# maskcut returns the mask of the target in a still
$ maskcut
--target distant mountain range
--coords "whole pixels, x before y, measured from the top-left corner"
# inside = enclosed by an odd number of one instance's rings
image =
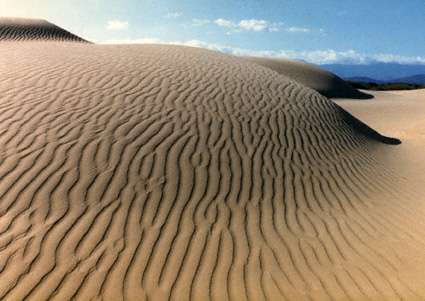
[[[425,74],[418,74],[420,75],[415,75],[407,77],[395,79],[390,82],[405,83],[416,84],[421,85],[425,85]]]
[[[425,85],[425,74],[421,74],[417,75],[406,77],[389,80],[385,81],[386,80],[377,80],[372,78],[366,77],[349,77],[343,79],[354,82],[371,83],[379,84],[392,83],[405,83],[419,85]]]
[[[355,82],[366,83],[370,83],[381,84],[385,83],[385,81],[377,80],[372,78],[366,77],[362,77],[358,76],[360,77],[348,77],[342,78],[345,80]]]
[[[322,68],[336,74],[341,77],[353,81],[379,83],[389,83],[400,82],[414,84],[425,85],[425,64],[418,64],[414,65],[412,64],[382,63],[371,63],[373,64],[355,65],[333,64],[323,65],[319,66]]]

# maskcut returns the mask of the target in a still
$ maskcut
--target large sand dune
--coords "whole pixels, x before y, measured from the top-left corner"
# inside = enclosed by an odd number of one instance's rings
[[[9,18],[11,17],[0,17],[0,41],[20,41],[37,40],[41,41],[46,40],[75,42],[88,42],[83,39],[45,20],[39,19]]]
[[[403,144],[398,148],[401,150],[393,155],[397,156],[393,159],[401,163],[400,165],[407,174],[406,177],[412,181],[416,181],[419,188],[425,181],[425,121],[424,117],[425,111],[425,89],[408,91],[370,91],[374,96],[374,101],[363,102],[361,106],[357,101],[346,100],[338,101],[345,108],[380,131],[389,135],[394,135],[403,140]]]
[[[233,57],[202,49],[173,46],[145,45],[97,45],[57,42],[0,43],[0,246],[0,300],[362,300],[421,300],[425,298],[423,271],[425,264],[425,244],[422,195],[400,170],[401,162],[392,160],[399,152],[398,141],[380,135],[319,94],[269,69]]]
[[[320,68],[314,65],[301,62],[284,59],[267,58],[259,57],[246,57],[245,59],[273,70],[281,74],[289,77],[308,87],[313,89],[325,96],[334,98],[335,97],[342,98],[365,99],[372,98],[372,96],[356,89],[336,75]]]

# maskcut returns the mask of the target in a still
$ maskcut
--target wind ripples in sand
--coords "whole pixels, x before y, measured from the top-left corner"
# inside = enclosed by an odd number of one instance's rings
[[[83,39],[55,25],[44,20],[33,19],[15,18],[0,17],[0,42],[11,41],[15,42],[20,41],[55,41],[78,42],[88,42]]]
[[[420,233],[411,233],[401,220],[418,213],[407,206],[400,205],[393,196],[403,190],[382,153],[392,148],[384,143],[398,143],[392,139],[381,136],[320,95],[267,69],[229,56],[200,49],[169,46],[101,46],[46,42],[42,43],[6,43],[0,47],[0,255],[0,300],[349,300],[420,299],[425,298],[397,273],[404,263],[392,242],[409,237],[412,248],[423,249],[424,243]]]

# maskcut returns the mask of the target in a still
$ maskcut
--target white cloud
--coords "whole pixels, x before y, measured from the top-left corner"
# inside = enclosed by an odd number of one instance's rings
[[[239,25],[240,28],[246,30],[258,31],[262,31],[266,30],[269,26],[268,22],[264,20],[261,20],[251,19],[249,20],[241,20],[238,25]]]
[[[279,27],[283,24],[281,23],[271,23],[265,20],[251,19],[243,19],[238,22],[234,22],[230,20],[221,18],[211,21],[216,25],[223,27],[228,28],[232,30],[232,32],[251,31],[259,32],[264,31],[274,32],[279,31]]]
[[[224,27],[233,28],[231,27],[236,27],[237,25],[232,22],[228,20],[219,18],[219,19],[214,20],[213,23],[219,26]]]
[[[107,22],[107,24],[106,28],[109,30],[115,30],[117,31],[124,30],[128,29],[129,25],[129,22],[125,21],[115,20],[111,20]]]
[[[219,18],[211,21],[206,19],[193,19],[192,25],[197,26],[201,26],[209,24],[214,24],[220,27],[226,28],[230,30],[228,34],[232,33],[236,33],[244,31],[263,32],[277,32],[282,30],[291,33],[309,33],[313,30],[303,27],[285,27],[283,22],[271,22],[266,20],[258,19],[243,19],[239,21],[235,21]],[[322,32],[321,30],[318,32]]]
[[[178,18],[182,16],[182,13],[180,12],[170,12],[168,13],[164,16],[164,17],[168,19],[174,19]]]
[[[414,57],[396,55],[392,54],[377,54],[373,56],[375,60],[380,61],[378,62],[388,63],[395,62],[405,64],[417,64],[417,63],[421,64],[425,64],[425,57],[423,56],[412,56]]]
[[[288,32],[295,33],[309,33],[311,30],[309,28],[299,27],[288,27],[290,28],[286,28],[287,33]]]
[[[208,43],[200,40],[174,41],[165,41],[155,38],[141,38],[143,39],[123,40],[113,40],[105,42],[108,44],[160,44],[189,46],[209,49],[239,56],[254,56],[278,58],[285,58],[305,61],[316,64],[331,64],[335,63],[350,64],[364,64],[376,62],[389,63],[418,64],[425,64],[425,56],[418,56],[414,57],[389,54],[374,54],[368,55],[360,53],[354,50],[338,51],[330,49],[324,50],[299,51],[289,50],[252,50],[212,43]]]

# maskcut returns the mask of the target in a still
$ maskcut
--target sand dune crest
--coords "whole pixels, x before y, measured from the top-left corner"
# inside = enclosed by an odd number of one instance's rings
[[[403,181],[394,171],[391,155],[395,150],[397,141],[379,135],[318,93],[267,68],[230,56],[202,49],[173,46],[145,45],[113,46],[47,42],[43,43],[4,43],[0,48],[0,226],[0,300],[374,300],[425,299],[425,293],[415,273],[416,262],[408,254],[424,254],[423,228],[409,229],[421,214]]]
[[[32,41],[36,40],[41,41],[52,41],[87,42],[87,41],[55,25],[45,20],[37,19],[14,18],[0,17],[0,41]]]
[[[314,65],[301,62],[284,59],[279,59],[255,57],[246,57],[245,59],[273,70],[281,74],[289,77],[308,87],[309,87],[317,91],[323,95],[332,98],[342,98],[365,99],[373,98],[373,97],[354,88],[342,79],[332,73],[322,69]]]

